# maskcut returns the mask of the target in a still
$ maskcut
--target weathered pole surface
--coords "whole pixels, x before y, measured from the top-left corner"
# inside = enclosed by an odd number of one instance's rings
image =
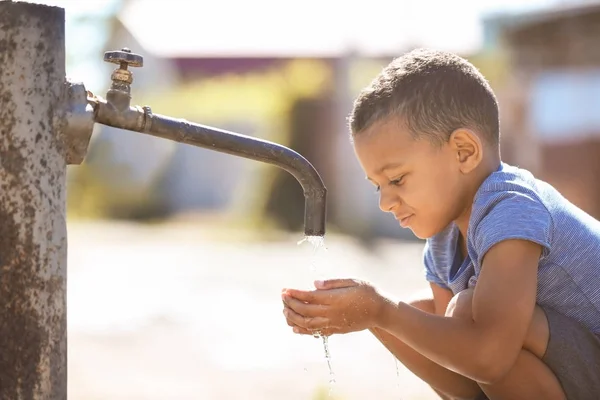
[[[65,61],[64,9],[22,2],[0,1],[0,398],[15,400],[45,399],[52,400],[63,400],[67,398],[66,270],[67,254],[65,176],[66,170],[65,153],[57,120],[64,95]]]

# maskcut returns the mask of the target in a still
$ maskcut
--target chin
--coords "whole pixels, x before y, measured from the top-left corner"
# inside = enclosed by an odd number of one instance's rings
[[[411,229],[411,230],[415,236],[419,239],[425,240],[430,238],[435,235],[430,235],[422,234]]]
[[[432,229],[419,229],[419,227],[409,227],[409,228],[416,237],[420,239],[425,240],[430,238],[434,236],[439,232],[431,230]]]

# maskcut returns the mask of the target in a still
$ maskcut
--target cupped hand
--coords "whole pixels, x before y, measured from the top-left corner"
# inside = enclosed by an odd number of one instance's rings
[[[335,279],[315,282],[316,290],[309,291],[292,289],[283,289],[282,296],[284,304],[284,314],[288,324],[294,328],[294,332],[301,334],[320,334],[326,336],[359,331],[374,327],[385,303],[385,298],[370,284],[363,281],[351,279]]]

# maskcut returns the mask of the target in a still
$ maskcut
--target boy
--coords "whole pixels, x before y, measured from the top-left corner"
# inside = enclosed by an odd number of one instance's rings
[[[380,193],[380,209],[393,214],[402,227],[410,228],[416,236],[427,240],[424,252],[425,271],[432,290],[431,298],[409,303],[393,301],[367,283],[349,279],[317,281],[315,291],[283,290],[285,317],[296,333],[309,334],[316,331],[329,335],[369,329],[406,367],[429,384],[442,399],[578,399],[600,399],[600,223],[569,202],[547,183],[535,179],[529,172],[503,163],[500,159],[498,106],[494,93],[484,78],[468,61],[449,53],[417,49],[391,62],[357,98],[350,120],[354,150],[364,172]]]

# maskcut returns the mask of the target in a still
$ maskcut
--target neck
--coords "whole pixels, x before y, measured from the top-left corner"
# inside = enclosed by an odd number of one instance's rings
[[[499,169],[501,161],[499,153],[497,157],[491,157],[486,161],[481,163],[475,172],[476,174],[476,179],[474,179],[473,183],[465,197],[465,206],[463,210],[460,214],[454,221],[458,227],[466,247],[467,232],[469,224],[474,197],[482,184],[492,173]]]

